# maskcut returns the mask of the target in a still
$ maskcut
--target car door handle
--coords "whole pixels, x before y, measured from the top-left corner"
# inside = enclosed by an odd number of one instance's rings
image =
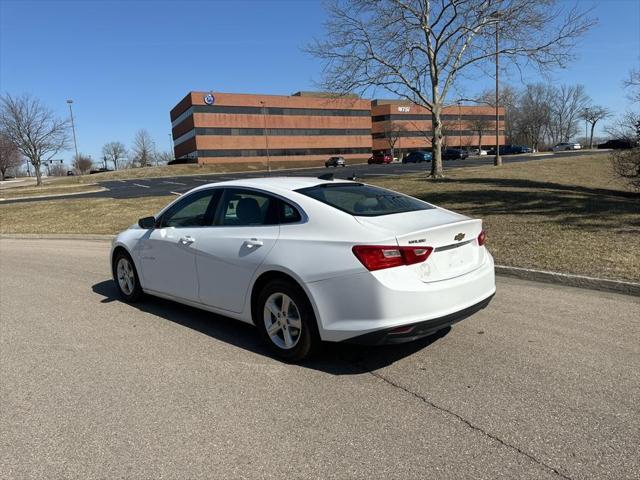
[[[187,235],[188,236],[184,236],[179,239],[179,243],[183,245],[190,245],[194,243],[195,241],[196,240],[192,237]]]
[[[243,243],[249,247],[259,247],[264,245],[263,241],[253,238],[251,239],[247,240]]]

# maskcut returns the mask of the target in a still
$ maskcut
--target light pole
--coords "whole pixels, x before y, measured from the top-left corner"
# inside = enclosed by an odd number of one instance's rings
[[[462,149],[462,142],[461,123],[461,103],[462,102],[458,101],[458,124],[459,148]]]
[[[69,106],[71,122],[73,135],[74,144],[75,152],[75,157],[77,160],[78,156],[78,152],[76,135],[72,108],[73,99],[69,99],[65,101]]]
[[[585,120],[585,147],[587,146],[588,134],[588,122],[586,118]],[[591,148],[591,142],[589,142],[589,148]]]
[[[267,121],[266,112],[266,107],[264,101],[259,101],[262,106],[263,120],[263,132],[265,137],[265,141],[267,156],[267,167],[269,176],[271,172],[270,163],[270,155],[268,139]]]
[[[495,126],[496,154],[494,160],[494,165],[498,166],[502,165],[502,160],[500,156],[499,141],[499,21],[503,14],[499,11],[495,11],[490,16],[496,20],[495,25],[495,99]]]

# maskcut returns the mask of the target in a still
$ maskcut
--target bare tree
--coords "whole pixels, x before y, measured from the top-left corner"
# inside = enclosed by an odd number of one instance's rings
[[[525,64],[545,69],[565,65],[572,57],[571,52],[577,39],[595,23],[579,7],[565,8],[566,3],[554,0],[333,0],[329,3],[325,40],[318,40],[306,49],[324,62],[322,86],[330,91],[344,94],[356,91],[362,93],[369,88],[382,88],[399,97],[415,103],[431,111],[434,154],[431,171],[431,177],[441,177],[443,173],[441,152],[442,130],[442,112],[450,92],[462,72],[472,73],[473,69],[480,70],[495,60],[498,54],[508,62],[518,65]],[[498,28],[503,39],[497,49],[495,40]]]
[[[131,158],[133,165],[141,167],[151,166],[155,155],[155,145],[148,131],[144,129],[139,129],[135,136],[132,148],[132,158]]]
[[[550,119],[548,130],[551,143],[567,142],[573,138],[579,131],[578,121],[585,108],[588,104],[590,99],[586,93],[583,85],[562,85],[558,87],[549,86],[551,98],[550,109]]]
[[[630,143],[633,148],[622,150],[615,150],[611,153],[611,157],[614,173],[619,177],[626,181],[630,188],[635,190],[640,191],[640,114],[628,112],[617,122],[614,133],[616,138],[624,140]]]
[[[551,104],[553,97],[553,87],[543,84],[537,84],[533,85],[527,85],[519,97],[517,109],[513,112],[512,124],[515,142],[529,145],[533,150],[538,151],[544,143],[549,129],[551,114]]]
[[[589,147],[590,149],[593,148],[593,144],[594,132],[596,123],[610,116],[611,114],[610,110],[604,107],[596,105],[591,105],[584,108],[580,115],[581,118],[587,122],[590,126]]]
[[[74,157],[73,163],[73,167],[82,174],[85,174],[90,171],[91,167],[92,167],[93,163],[90,157],[81,153]]]
[[[166,151],[162,151],[160,152],[156,152],[154,156],[155,164],[158,165],[166,165],[171,161],[175,159],[173,152]]]
[[[640,113],[630,112],[626,112],[613,123],[609,125],[605,128],[605,132],[611,137],[625,141],[633,145],[640,140]]]
[[[127,152],[126,148],[123,143],[115,141],[107,143],[103,146],[102,151],[104,157],[106,162],[112,162],[115,170],[117,170],[121,167],[120,162],[124,160],[127,156]],[[105,168],[108,168],[106,164],[105,164]]]
[[[383,131],[385,140],[386,140],[390,150],[390,154],[393,160],[395,157],[395,146],[405,130],[407,130],[400,124],[396,124],[394,125],[388,122]]]
[[[7,172],[20,166],[21,162],[20,154],[17,147],[5,133],[0,132],[0,171],[1,179],[4,180]]]
[[[498,101],[500,106],[504,109],[504,126],[506,141],[506,143],[513,143],[514,134],[511,120],[514,115],[514,111],[517,107],[519,95],[517,89],[509,85],[505,85],[500,88]],[[488,89],[482,93],[478,98],[469,100],[473,102],[490,106],[495,108],[495,89]],[[495,131],[495,120],[493,120],[493,128]]]
[[[483,137],[485,133],[491,131],[495,131],[495,122],[487,118],[481,117],[483,116],[478,116],[469,121],[468,122],[471,130],[475,132],[478,136],[478,149],[482,151]]]
[[[58,163],[50,166],[49,166],[48,170],[48,174],[51,176],[65,176],[67,171],[67,170],[64,165]]]
[[[628,98],[634,103],[640,103],[640,69],[633,69],[629,72],[629,76],[623,83],[624,87],[628,89]]]
[[[46,107],[37,99],[28,95],[24,95],[20,97],[13,97],[8,94],[0,98],[0,127],[17,147],[21,154],[28,158],[35,170],[37,186],[42,186],[42,181],[40,168],[43,161],[49,161],[60,152],[66,149],[68,144],[68,131],[69,123],[67,119],[57,119],[51,110]]]

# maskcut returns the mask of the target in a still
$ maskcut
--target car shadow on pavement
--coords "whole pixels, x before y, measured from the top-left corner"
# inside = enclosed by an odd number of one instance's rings
[[[243,322],[171,301],[147,295],[140,302],[126,305],[151,314],[204,334],[212,338],[266,357],[279,361],[262,342],[254,327]],[[320,351],[311,359],[299,366],[336,375],[349,375],[360,374],[383,368],[407,357],[427,347],[446,335],[451,329],[447,328],[434,335],[407,344],[376,346],[367,346],[344,343],[325,343]],[[103,297],[101,303],[121,302],[114,281],[110,279],[98,283],[92,286],[93,292]]]

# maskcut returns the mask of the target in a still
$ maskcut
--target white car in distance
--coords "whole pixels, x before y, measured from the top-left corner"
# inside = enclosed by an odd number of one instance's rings
[[[138,301],[144,292],[254,324],[275,353],[288,361],[299,361],[309,356],[322,341],[344,341],[373,344],[405,342],[433,334],[487,306],[495,291],[494,263],[486,248],[482,222],[396,192],[353,181],[314,178],[272,177],[215,183],[199,187],[184,194],[153,217],[146,217],[114,238],[111,253],[112,273],[120,294],[126,301]]]
[[[577,143],[558,143],[552,147],[552,151],[564,151],[577,150],[581,150],[582,148],[581,144]]]

